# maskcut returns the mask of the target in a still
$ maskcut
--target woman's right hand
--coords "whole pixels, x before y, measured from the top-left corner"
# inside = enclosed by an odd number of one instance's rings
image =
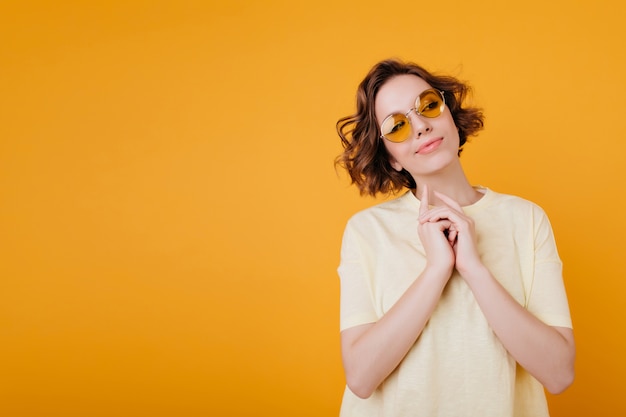
[[[427,260],[427,268],[431,268],[446,272],[446,277],[449,277],[455,264],[455,255],[453,247],[456,237],[456,233],[451,222],[447,219],[442,219],[435,222],[420,222],[418,226],[418,233],[425,251]],[[429,208],[428,186],[424,185],[420,201],[420,217],[428,214]]]

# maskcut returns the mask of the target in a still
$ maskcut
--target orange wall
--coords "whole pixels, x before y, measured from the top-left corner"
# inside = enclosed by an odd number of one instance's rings
[[[622,294],[626,293],[626,263],[623,251],[626,162],[624,23],[626,8],[621,2],[600,2],[528,0],[512,6],[502,1],[410,3],[382,6],[380,1],[340,1],[327,5],[274,1],[207,3],[134,1],[68,2],[2,2],[0,14],[0,416],[336,416],[343,384],[338,338],[338,252],[344,223],[353,212],[376,202],[359,196],[331,164],[340,147],[334,131],[334,121],[352,111],[355,86],[374,62],[394,55],[470,80],[487,115],[487,129],[466,148],[463,159],[472,182],[519,195],[540,203],[551,217],[564,264],[578,344],[577,381],[564,395],[549,398],[553,416],[620,415],[626,413],[622,390],[626,368]]]

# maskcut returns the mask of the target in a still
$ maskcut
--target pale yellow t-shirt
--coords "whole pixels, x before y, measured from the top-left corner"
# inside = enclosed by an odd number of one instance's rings
[[[346,386],[341,411],[341,417],[398,417],[402,416],[453,417],[543,417],[549,415],[542,385],[516,363],[493,333],[468,286],[455,270],[436,308],[419,338],[399,366],[368,399],[359,399]],[[425,254],[417,233],[420,202],[410,191],[402,196],[359,212],[348,221],[344,234],[338,271],[341,282],[340,330],[380,320],[425,268]],[[462,209],[475,220],[478,249],[482,260],[494,276],[517,301],[542,321],[552,326],[572,327],[569,309],[562,278],[562,264],[558,255],[550,223],[541,207],[521,198],[497,193],[485,188],[478,188],[484,195],[478,202]]]

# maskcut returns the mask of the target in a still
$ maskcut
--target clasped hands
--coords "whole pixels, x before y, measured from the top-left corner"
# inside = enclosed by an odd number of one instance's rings
[[[429,193],[428,186],[424,185],[421,197],[419,216],[418,233],[426,252],[427,264],[434,267],[446,268],[451,271],[453,267],[463,276],[474,267],[479,267],[481,263],[476,246],[476,239],[474,221],[464,213],[461,206],[453,199],[434,190],[434,194],[443,204],[429,208]]]

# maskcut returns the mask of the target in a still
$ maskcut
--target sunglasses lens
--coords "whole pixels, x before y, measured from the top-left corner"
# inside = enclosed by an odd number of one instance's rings
[[[438,91],[431,89],[425,91],[420,95],[419,100],[418,111],[422,116],[430,118],[434,118],[439,116],[442,112],[444,107],[444,101],[441,95]]]
[[[393,114],[386,118],[383,122],[381,128],[381,132],[384,137],[389,140],[393,142],[402,142],[406,140],[410,135],[411,131],[411,127],[408,120],[406,116],[402,114]]]

